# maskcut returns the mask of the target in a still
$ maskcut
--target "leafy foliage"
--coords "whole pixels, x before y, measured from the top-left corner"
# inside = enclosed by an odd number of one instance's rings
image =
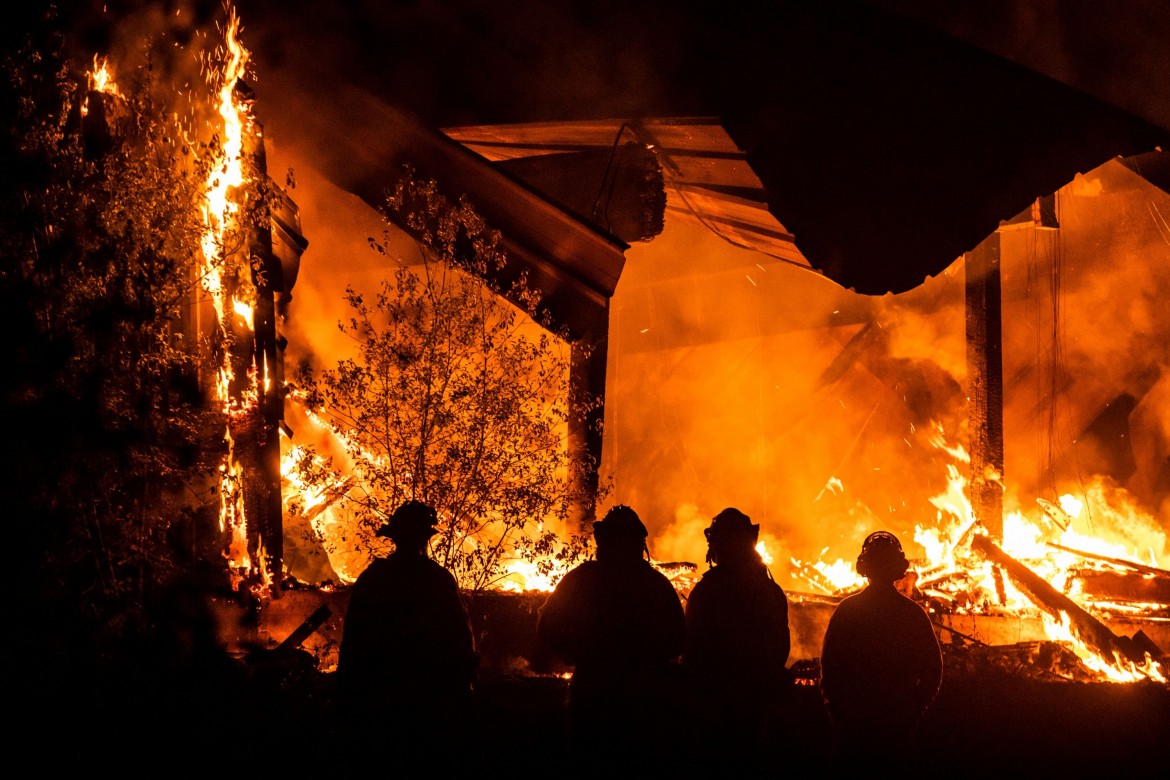
[[[49,16],[37,35],[7,52],[2,67],[3,134],[0,161],[7,173],[0,188],[0,309],[6,349],[2,391],[9,427],[2,468],[12,487],[8,517],[22,565],[18,575],[29,578],[38,594],[103,631],[119,632],[119,619],[135,615],[215,539],[195,532],[206,527],[205,507],[214,507],[213,476],[221,450],[223,417],[205,406],[198,379],[197,347],[184,336],[202,230],[198,201],[204,171],[173,118],[175,112],[152,96],[149,67],[122,81],[118,98],[87,93],[85,76],[93,53],[70,57]]]
[[[307,452],[300,462],[303,479],[345,504],[355,523],[352,534],[367,551],[376,546],[375,531],[398,505],[411,498],[428,502],[438,510],[443,527],[432,543],[432,555],[472,591],[498,583],[509,560],[526,561],[544,572],[581,552],[581,541],[565,527],[578,504],[596,499],[583,493],[577,470],[592,468],[584,452],[572,452],[567,435],[572,413],[597,399],[573,397],[569,378],[570,342],[541,315],[538,292],[528,288],[522,274],[504,287],[505,258],[498,236],[466,200],[448,201],[433,181],[419,181],[409,168],[387,199],[387,222],[402,225],[420,243],[422,262],[414,266],[400,265],[373,295],[349,288],[345,297],[350,316],[338,327],[355,342],[356,354],[321,372],[305,366],[300,377],[305,404],[322,416],[343,444],[349,464],[335,464]],[[385,254],[384,245],[371,240],[374,249]]]

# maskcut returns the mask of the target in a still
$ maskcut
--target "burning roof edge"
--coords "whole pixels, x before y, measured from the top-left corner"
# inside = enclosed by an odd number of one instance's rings
[[[491,165],[488,160],[420,122],[416,117],[359,89],[342,85],[312,86],[288,82],[294,75],[278,71],[262,82],[265,89],[257,104],[268,131],[338,186],[382,213],[387,192],[408,164],[418,175],[434,179],[449,198],[467,196],[490,226],[498,230],[509,261],[505,274],[528,272],[530,285],[543,291],[543,303],[556,324],[567,327],[574,337],[589,334],[606,325],[609,301],[622,271],[627,243],[556,204],[524,182]],[[345,121],[344,131],[337,130],[338,121]]]

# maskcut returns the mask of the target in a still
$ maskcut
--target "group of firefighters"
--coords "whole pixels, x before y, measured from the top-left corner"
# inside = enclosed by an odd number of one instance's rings
[[[744,776],[762,776],[784,747],[783,718],[792,696],[788,599],[756,550],[760,526],[734,507],[717,513],[706,530],[708,568],[684,602],[668,578],[651,564],[647,529],[633,508],[618,504],[593,524],[595,555],[566,574],[542,606],[538,626],[539,639],[572,669],[565,714],[572,769],[587,774],[616,768],[644,774],[679,768],[731,771]],[[395,542],[392,554],[374,560],[354,584],[345,620],[338,670],[341,698],[359,740],[375,739],[390,749],[419,756],[455,756],[471,737],[477,660],[473,630],[453,576],[427,555],[428,539],[438,531],[435,509],[413,500],[401,506],[379,532]],[[855,565],[869,586],[837,603],[823,638],[818,685],[833,728],[833,765],[847,771],[892,769],[905,759],[919,721],[939,692],[943,671],[941,649],[926,611],[896,587],[910,567],[897,536],[880,530],[866,538]]]

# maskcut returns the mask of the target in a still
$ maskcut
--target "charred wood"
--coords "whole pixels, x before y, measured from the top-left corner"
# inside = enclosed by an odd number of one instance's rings
[[[970,499],[975,516],[994,538],[1003,539],[1003,476],[1004,472],[1002,326],[1000,255],[1000,237],[994,233],[965,255],[965,293],[969,407],[970,449]]]
[[[328,604],[322,604],[299,625],[275,650],[279,652],[298,648],[310,635],[324,624],[333,613]]]
[[[642,144],[626,143],[614,146],[612,150],[545,154],[496,162],[495,167],[522,181],[577,217],[598,227],[627,243],[651,240],[663,231],[666,200],[664,177],[656,155]]]

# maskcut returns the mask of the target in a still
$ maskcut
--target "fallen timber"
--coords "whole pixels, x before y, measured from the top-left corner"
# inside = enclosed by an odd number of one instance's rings
[[[1102,622],[1027,567],[1007,554],[985,535],[975,535],[970,539],[971,549],[1004,571],[1016,587],[1044,611],[1058,621],[1066,621],[1073,636],[1106,658],[1123,658],[1140,665],[1146,663],[1147,655],[1156,659],[1161,657],[1161,650],[1140,630],[1134,637],[1118,636]]]
[[[1108,563],[1120,567],[1146,574],[1170,578],[1170,570],[1163,569],[1135,562],[1074,549],[1054,542],[1048,542],[1047,546],[1060,551],[1070,553],[1086,559]]]
[[[1094,600],[1113,599],[1133,605],[1136,610],[1151,616],[1162,614],[1170,616],[1170,577],[1126,574],[1110,571],[1098,571],[1086,570],[1075,573],[1076,579],[1080,583],[1083,593]]]

